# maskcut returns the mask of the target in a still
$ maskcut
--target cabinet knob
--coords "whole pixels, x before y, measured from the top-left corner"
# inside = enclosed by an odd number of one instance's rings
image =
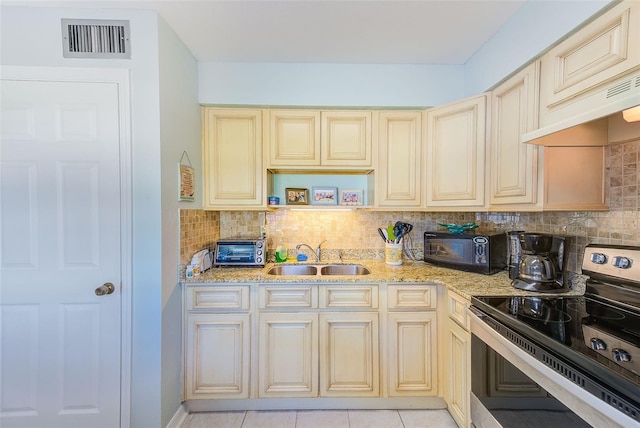
[[[612,351],[613,359],[617,362],[631,362],[632,358],[630,354],[626,351],[618,348],[614,348]]]
[[[632,264],[632,260],[630,258],[621,256],[615,256],[613,260],[613,266],[614,266],[621,269],[628,269],[630,268]]]
[[[597,351],[602,350],[606,350],[607,346],[605,342],[601,339],[597,338],[592,338],[590,341],[590,348]]]
[[[590,258],[591,262],[595,263],[596,264],[605,264],[607,260],[607,256],[605,254],[601,253],[592,253]]]

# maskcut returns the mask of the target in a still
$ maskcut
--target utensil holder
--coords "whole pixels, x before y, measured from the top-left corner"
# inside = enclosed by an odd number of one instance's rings
[[[386,264],[393,265],[402,265],[402,243],[394,244],[396,243],[385,243],[385,258]]]

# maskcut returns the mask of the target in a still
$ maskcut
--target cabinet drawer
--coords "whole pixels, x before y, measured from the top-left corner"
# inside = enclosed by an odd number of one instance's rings
[[[192,287],[188,288],[186,299],[187,299],[187,310],[249,310],[249,297],[250,285],[238,285],[236,286],[196,287]]]
[[[462,327],[469,331],[470,329],[469,321],[466,310],[470,303],[468,300],[452,291],[448,291],[447,298],[447,307],[448,316]]]
[[[437,307],[436,290],[436,286],[420,285],[388,285],[388,308],[391,309],[419,308],[428,309],[434,309]]]
[[[318,296],[317,287],[310,285],[296,285],[276,286],[267,285],[259,287],[259,309],[284,308],[318,308]]]
[[[373,309],[378,308],[378,289],[377,285],[359,285],[337,284],[335,285],[327,285],[321,286],[319,292],[320,308],[362,308]]]

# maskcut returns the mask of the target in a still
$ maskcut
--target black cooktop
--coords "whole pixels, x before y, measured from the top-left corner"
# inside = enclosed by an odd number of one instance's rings
[[[596,380],[610,386],[614,386],[629,398],[640,404],[640,315],[625,308],[613,305],[596,297],[575,296],[553,297],[523,296],[511,297],[472,297],[472,304],[505,325],[561,357],[569,364],[584,370]],[[633,362],[615,362],[611,354],[614,349],[613,343],[617,344],[615,349],[623,350]],[[597,349],[604,346],[608,349]]]

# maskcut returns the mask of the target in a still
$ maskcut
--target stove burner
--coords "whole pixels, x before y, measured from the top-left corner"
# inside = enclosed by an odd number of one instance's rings
[[[561,300],[549,299],[545,299],[534,297],[512,297],[507,304],[507,308],[509,313],[519,318],[523,317],[542,322],[547,323],[553,322],[558,323],[564,323],[569,322],[572,318],[569,314],[564,311],[564,302]]]
[[[601,304],[589,303],[591,302],[587,301],[586,309],[587,311],[587,315],[593,318],[604,320],[622,320],[625,318],[625,314],[614,308],[608,307]],[[571,312],[578,312],[581,305],[577,303],[567,303],[567,310]]]

